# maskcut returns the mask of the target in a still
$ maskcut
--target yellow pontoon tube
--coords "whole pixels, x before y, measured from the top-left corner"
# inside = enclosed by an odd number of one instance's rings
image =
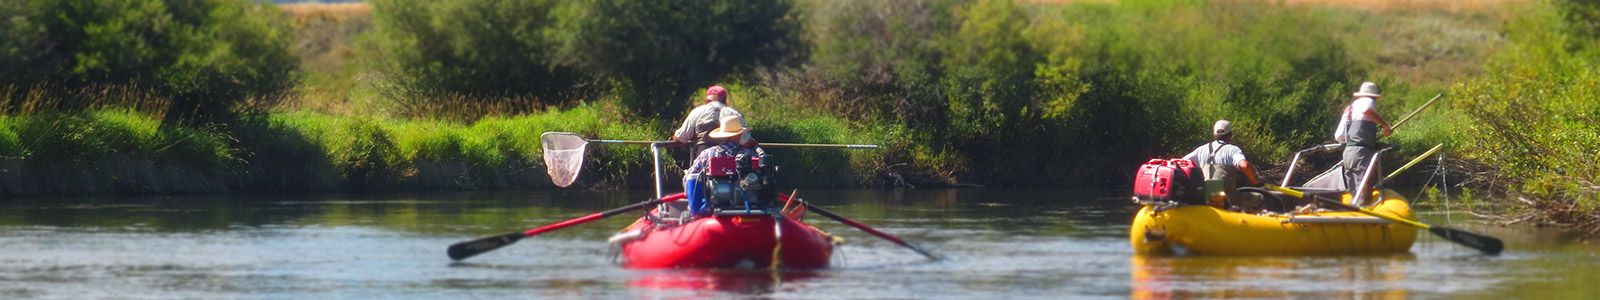
[[[1277,255],[1401,253],[1409,251],[1417,236],[1417,228],[1384,220],[1352,211],[1335,211],[1300,214],[1260,215],[1230,211],[1206,205],[1187,205],[1171,207],[1146,205],[1136,214],[1130,229],[1130,240],[1136,254],[1160,254],[1183,253],[1210,255]],[[1382,201],[1367,209],[1380,213],[1407,219],[1412,219],[1412,211],[1405,199],[1396,193],[1384,192]]]

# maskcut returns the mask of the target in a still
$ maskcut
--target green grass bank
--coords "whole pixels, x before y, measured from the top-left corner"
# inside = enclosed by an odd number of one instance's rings
[[[163,125],[159,117],[134,110],[109,108],[76,113],[56,113],[0,117],[0,163],[7,172],[0,173],[0,195],[192,194],[201,193],[543,189],[552,187],[543,162],[539,134],[551,131],[575,132],[590,138],[645,140],[662,137],[658,122],[629,122],[613,109],[600,105],[580,104],[570,108],[512,117],[488,117],[470,123],[347,117],[311,112],[284,112],[248,117],[226,125],[201,128]],[[789,183],[806,186],[857,186],[873,179],[854,170],[875,168],[869,165],[877,154],[821,150],[774,149]],[[578,188],[648,187],[651,181],[649,150],[644,146],[591,144]],[[876,138],[857,134],[836,120],[819,117],[800,117],[789,122],[758,125],[775,140],[815,143],[862,143]],[[673,148],[664,156],[667,174],[682,173],[679,163],[687,151]],[[667,181],[674,184],[679,176],[670,176]]]

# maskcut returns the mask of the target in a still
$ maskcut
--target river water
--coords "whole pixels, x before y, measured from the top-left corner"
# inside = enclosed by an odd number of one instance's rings
[[[0,299],[147,298],[151,299],[514,298],[843,298],[1171,298],[1220,297],[1459,298],[1592,299],[1600,293],[1600,247],[1554,229],[1484,226],[1464,214],[1447,214],[1443,204],[1417,203],[1422,220],[1497,236],[1508,242],[1505,254],[1490,257],[1423,233],[1409,254],[1366,256],[1202,257],[1136,257],[1128,247],[1127,226],[1136,207],[1115,192],[1100,190],[918,189],[910,190],[800,190],[800,197],[910,241],[947,258],[931,262],[908,250],[815,215],[809,221],[846,239],[828,270],[778,272],[742,270],[630,270],[612,263],[606,238],[635,218],[625,215],[552,232],[460,262],[449,261],[444,250],[450,244],[480,236],[510,232],[548,224],[645,199],[649,192],[538,191],[530,192],[418,194],[373,196],[303,195],[126,198],[10,199],[0,202]]]

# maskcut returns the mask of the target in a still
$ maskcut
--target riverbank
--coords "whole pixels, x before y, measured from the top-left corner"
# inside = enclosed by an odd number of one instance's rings
[[[588,138],[649,140],[663,136],[658,122],[630,122],[606,106],[581,104],[571,108],[510,117],[488,117],[469,123],[344,117],[312,112],[280,112],[245,117],[230,124],[200,128],[162,125],[159,117],[134,110],[107,108],[78,113],[59,113],[0,117],[0,178],[0,196],[68,195],[214,194],[236,192],[292,192],[543,189],[554,188],[547,176],[538,135],[552,131],[576,132]],[[781,161],[785,183],[800,186],[876,186],[880,180],[871,165],[882,152],[862,151],[771,149]],[[650,186],[650,156],[646,147],[590,145],[578,188],[638,188]],[[830,119],[796,118],[785,123],[761,124],[768,141],[819,143],[882,143],[893,138],[849,134],[856,131]],[[684,150],[669,150],[663,159],[667,174],[680,173]]]
[[[1003,0],[863,2],[767,1],[741,6],[739,23],[695,23],[695,28],[654,26],[666,19],[596,19],[624,15],[698,16],[667,7],[597,5],[591,2],[397,1],[279,6],[236,0],[139,10],[157,15],[66,13],[72,11],[134,9],[113,0],[0,8],[19,16],[0,48],[17,49],[0,70],[0,195],[156,194],[418,190],[546,189],[536,136],[543,131],[575,131],[594,138],[659,140],[708,84],[724,84],[763,142],[880,144],[884,150],[856,151],[773,149],[785,162],[785,184],[808,187],[971,186],[1012,187],[1123,186],[1134,166],[1150,158],[1177,156],[1205,140],[1212,120],[1233,119],[1238,141],[1264,174],[1281,174],[1291,151],[1326,141],[1348,96],[1362,80],[1383,84],[1382,112],[1394,119],[1442,91],[1445,99],[1385,140],[1405,146],[1385,163],[1394,166],[1440,142],[1474,168],[1450,167],[1477,195],[1516,200],[1495,213],[1540,223],[1600,229],[1596,176],[1573,165],[1596,160],[1595,56],[1590,4],[1580,1],[1007,1]],[[649,186],[648,158],[640,147],[593,147],[580,187],[614,189]],[[124,22],[128,31],[153,30],[161,35],[108,34],[126,40],[98,43],[73,25],[91,21]],[[196,30],[175,30],[158,22],[180,10],[231,12],[203,18],[173,18]],[[553,14],[547,19],[525,17],[562,9],[613,13]],[[707,36],[704,32],[761,31],[761,35]],[[728,48],[680,47],[686,39]],[[661,40],[640,40],[627,35],[647,31]],[[214,29],[238,34],[190,35]],[[1398,186],[1424,181],[1401,176]]]

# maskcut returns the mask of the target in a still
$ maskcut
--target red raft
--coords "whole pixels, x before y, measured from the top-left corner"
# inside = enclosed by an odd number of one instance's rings
[[[829,265],[835,241],[831,235],[797,220],[798,213],[780,217],[763,211],[730,211],[724,210],[713,215],[682,221],[649,217],[657,215],[656,210],[636,221],[610,240],[618,247],[622,265],[631,268],[771,268],[774,257],[780,257],[778,266],[788,269],[809,269],[824,268]],[[682,199],[683,193],[666,196],[662,199]],[[779,195],[781,203],[788,200],[787,195]]]

